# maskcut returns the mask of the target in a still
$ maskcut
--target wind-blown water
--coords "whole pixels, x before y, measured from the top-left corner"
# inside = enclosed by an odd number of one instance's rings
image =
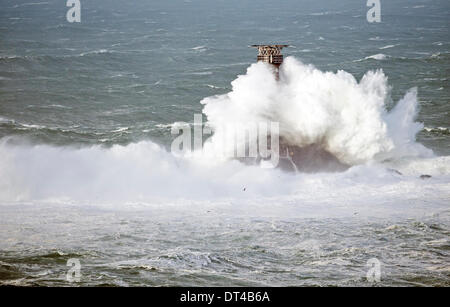
[[[53,1],[39,3],[6,1],[0,12],[0,230],[0,285],[143,285],[224,286],[373,285],[366,280],[367,260],[375,258],[381,262],[381,285],[449,285],[450,134],[448,72],[449,65],[448,4],[444,1],[402,1],[384,4],[382,24],[367,24],[365,1],[358,5],[351,1],[313,5],[305,1],[279,1],[276,11],[268,1],[256,9],[253,2],[232,1],[212,3],[205,1],[182,2],[111,1],[108,5],[83,2],[82,23],[70,24],[65,21],[65,6]],[[234,151],[220,142],[226,135],[223,125],[232,122],[244,125],[261,121],[279,122],[281,138],[297,147],[319,146],[347,167],[339,171],[286,172],[224,158],[214,151]],[[216,131],[201,152],[178,157],[170,152],[172,124],[193,121],[195,113],[203,113],[205,122]],[[255,51],[246,46],[271,41],[291,44],[277,82],[266,64],[254,64]],[[78,284],[67,283],[67,259],[80,259],[82,279]]]
[[[233,91],[224,95],[207,98],[201,102],[206,105],[203,111],[215,132],[211,143],[227,137],[227,132],[222,130],[229,122],[248,123],[271,121],[280,123],[280,135],[288,144],[303,147],[313,144],[318,144],[345,164],[356,165],[372,161],[419,156],[432,156],[432,151],[415,142],[416,134],[423,129],[423,125],[415,122],[417,103],[417,88],[410,89],[407,93],[389,113],[386,108],[389,88],[386,77],[382,71],[371,71],[364,75],[359,83],[352,75],[344,71],[332,72],[323,72],[310,65],[303,64],[292,58],[287,58],[281,69],[279,83],[274,77],[270,67],[262,63],[256,64],[249,68],[247,74],[240,77],[232,83]],[[231,144],[229,150],[233,151],[233,141],[224,144]]]

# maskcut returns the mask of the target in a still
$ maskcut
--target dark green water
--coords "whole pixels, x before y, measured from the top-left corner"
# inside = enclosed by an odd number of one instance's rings
[[[247,1],[184,1],[94,1],[82,0],[81,23],[67,23],[65,1],[3,0],[0,5],[0,284],[7,285],[227,286],[374,285],[366,281],[367,261],[376,257],[381,263],[381,285],[423,286],[448,286],[450,282],[449,245],[450,161],[450,63],[449,2],[444,0],[382,1],[382,22],[370,24],[366,19],[366,1]],[[360,80],[368,70],[382,69],[388,78],[390,94],[385,106],[389,111],[410,88],[418,88],[418,121],[424,124],[416,140],[434,152],[434,156],[397,159],[356,165],[343,173],[293,174],[274,170],[267,172],[233,162],[213,167],[178,160],[166,151],[172,140],[169,127],[176,121],[192,122],[194,113],[202,113],[202,98],[231,92],[231,83],[255,61],[256,51],[248,45],[268,42],[291,44],[283,53],[325,71],[344,70]],[[66,282],[67,260],[81,260],[81,283]],[[422,174],[433,176],[427,180],[418,178]],[[403,176],[387,169],[399,169]]]

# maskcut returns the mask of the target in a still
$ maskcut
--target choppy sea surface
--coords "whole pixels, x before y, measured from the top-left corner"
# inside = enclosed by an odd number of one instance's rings
[[[382,1],[381,23],[368,23],[366,1],[252,1],[248,0],[100,1],[81,0],[81,23],[67,23],[65,1],[3,0],[0,5],[0,285],[39,286],[261,286],[450,286],[450,80],[449,2],[442,0]],[[244,164],[234,160],[174,156],[170,151],[172,125],[178,122],[193,122],[195,114],[201,114],[221,135],[220,124],[235,120],[239,122],[268,119],[280,122],[282,135],[299,146],[319,143],[350,168],[339,172],[290,172]],[[261,43],[285,43],[292,46],[283,50],[286,57],[277,83],[263,64],[253,65],[257,51],[247,46]],[[80,282],[68,282],[69,260],[80,261]],[[380,281],[373,283],[368,277],[374,259],[379,263]]]

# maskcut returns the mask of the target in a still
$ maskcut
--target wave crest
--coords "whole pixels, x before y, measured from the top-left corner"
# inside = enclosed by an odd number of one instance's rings
[[[407,155],[429,156],[433,153],[415,141],[415,135],[424,126],[414,121],[417,111],[417,90],[412,88],[390,113],[386,109],[386,103],[389,99],[389,88],[387,79],[382,70],[368,71],[359,82],[351,74],[344,71],[332,72],[323,72],[311,65],[304,64],[290,56],[280,68],[280,81],[276,81],[271,67],[263,63],[256,63],[249,67],[246,74],[240,76],[232,82],[232,91],[224,95],[209,97],[203,100],[204,107],[203,111],[216,134],[209,140],[213,144],[227,137],[222,129],[228,122],[241,123],[271,121],[280,123],[280,138],[289,145],[300,148],[317,145],[337,158],[340,162],[350,165],[362,164],[370,161],[397,158]],[[218,146],[207,146],[204,148],[217,148]],[[223,143],[235,145],[232,141]]]

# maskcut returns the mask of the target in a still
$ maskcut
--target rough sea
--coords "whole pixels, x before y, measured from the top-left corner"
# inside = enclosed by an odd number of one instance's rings
[[[68,23],[66,0],[2,0],[0,4],[0,285],[39,286],[450,286],[450,2],[446,0],[381,0],[381,22],[368,23],[366,0],[318,1],[296,0],[148,0],[81,0],[81,23]],[[317,143],[349,167],[343,171],[290,172],[216,158],[214,154],[177,156],[171,153],[173,123],[194,122],[194,114],[201,114],[220,137],[222,124],[233,121],[243,123],[267,119],[280,123],[280,133],[299,147]],[[256,51],[250,44],[289,43],[278,82],[263,63],[256,64]],[[73,263],[79,263],[79,281],[66,278]]]

